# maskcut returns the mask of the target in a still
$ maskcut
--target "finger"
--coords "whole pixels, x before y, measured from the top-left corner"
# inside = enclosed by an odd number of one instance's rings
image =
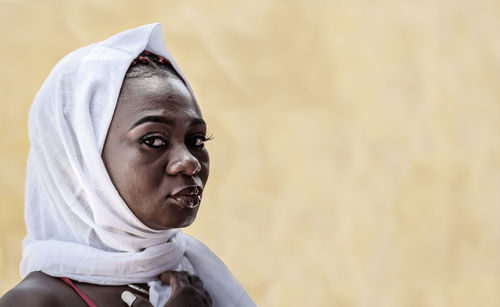
[[[167,271],[160,274],[160,279],[163,283],[171,286],[172,287],[178,286],[178,279],[175,271]]]
[[[204,290],[203,283],[199,277],[195,275],[188,275],[189,282],[195,287],[201,290]]]
[[[183,270],[184,271],[176,272],[178,276],[179,280],[181,283],[190,284],[189,277],[187,276],[191,275],[187,271]]]
[[[183,271],[184,272],[172,271],[165,271],[167,272],[163,272],[160,276],[160,280],[164,283],[169,285],[174,289],[178,287],[181,283],[188,284],[189,284],[189,281],[187,277],[187,272]]]
[[[209,293],[207,290],[204,291],[205,293],[207,306],[211,307],[212,305],[213,307],[213,302]]]
[[[134,294],[128,291],[124,291],[121,295],[121,299],[130,307],[153,307],[153,305],[148,301],[142,297],[134,295]]]

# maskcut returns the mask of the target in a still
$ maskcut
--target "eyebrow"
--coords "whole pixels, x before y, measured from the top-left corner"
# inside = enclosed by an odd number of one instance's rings
[[[196,118],[191,121],[190,126],[201,125],[205,125],[206,127],[206,122],[201,118]]]
[[[133,123],[133,124],[129,130],[131,130],[136,127],[144,123],[149,122],[154,122],[161,123],[165,124],[169,126],[175,127],[176,125],[175,121],[161,116],[146,116],[142,118]],[[200,118],[196,118],[191,121],[190,126],[201,125],[206,125],[205,121]]]

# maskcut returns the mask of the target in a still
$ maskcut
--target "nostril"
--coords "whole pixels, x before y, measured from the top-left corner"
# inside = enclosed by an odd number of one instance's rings
[[[187,163],[184,174],[192,176],[195,175],[201,171],[201,166],[199,162],[196,158],[192,157]]]
[[[192,175],[196,175],[197,174],[201,171],[201,163],[200,165],[199,161],[196,160],[197,164],[195,169]]]
[[[201,165],[195,157],[191,156],[192,157],[185,157],[182,159],[171,161],[167,164],[166,170],[167,174],[172,175],[183,174],[191,176],[198,174],[201,170]]]

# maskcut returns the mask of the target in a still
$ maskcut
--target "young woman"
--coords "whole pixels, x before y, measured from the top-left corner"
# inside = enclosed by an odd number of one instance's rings
[[[69,54],[56,65],[34,100],[29,116],[29,132],[31,144],[28,163],[25,216],[28,232],[23,244],[23,258],[21,264],[22,281],[0,299],[0,306],[181,306],[255,306],[251,299],[218,257],[199,241],[181,232],[179,228],[188,226],[195,220],[209,173],[209,155],[203,144],[208,140],[206,125],[191,87],[164,45],[160,24],[151,24],[120,33],[102,42],[93,44]]]

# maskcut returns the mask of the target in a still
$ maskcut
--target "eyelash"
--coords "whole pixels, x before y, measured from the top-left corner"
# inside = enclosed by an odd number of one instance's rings
[[[199,149],[204,148],[204,143],[213,139],[213,135],[206,136],[204,135],[197,135],[190,139],[197,139],[201,140],[201,144],[197,145],[195,144],[193,144],[191,145]]]
[[[153,132],[147,134],[140,139],[140,143],[154,149],[159,149],[164,147],[168,145],[168,141],[166,137],[165,137],[161,134],[157,132]],[[155,140],[160,140],[164,143],[161,145],[155,145],[153,144],[157,141]]]
[[[147,134],[140,139],[140,143],[145,145],[153,149],[160,149],[165,148],[168,144],[168,139],[158,132],[153,132],[148,134]],[[213,139],[212,135],[207,136],[201,135],[197,135],[189,139],[190,145],[198,149],[204,148],[204,143]],[[157,139],[164,143],[160,145],[154,145]],[[201,144],[196,144],[197,139],[201,141]]]

